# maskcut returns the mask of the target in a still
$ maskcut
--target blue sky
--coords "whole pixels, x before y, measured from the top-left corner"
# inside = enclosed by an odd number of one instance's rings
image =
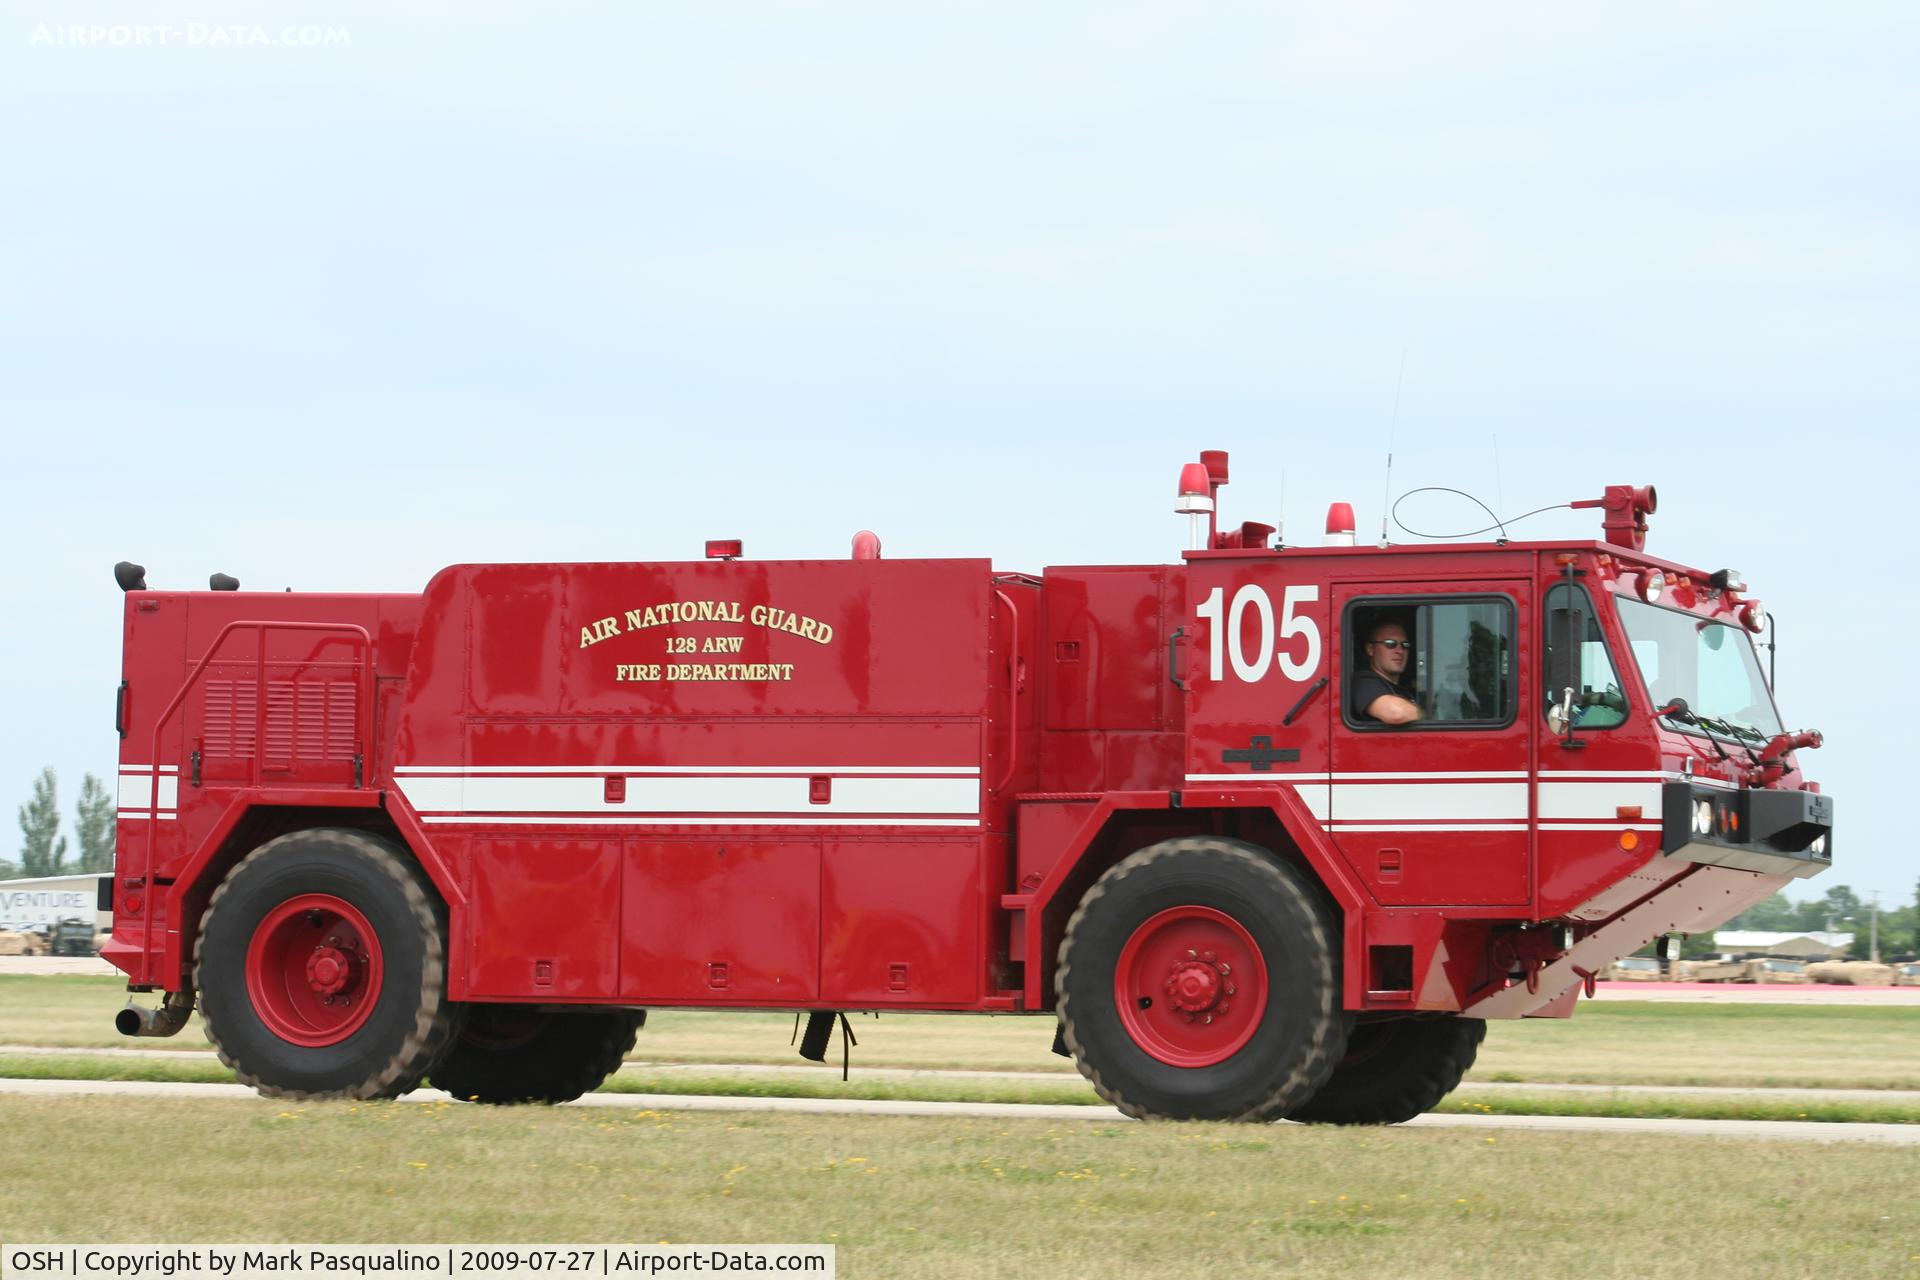
[[[0,19],[0,422],[10,463],[0,534],[13,601],[0,615],[0,800],[16,805],[43,763],[59,767],[69,808],[81,772],[113,769],[108,701],[118,670],[116,559],[144,561],[157,585],[200,585],[217,568],[252,586],[411,590],[454,560],[691,557],[707,536],[742,536],[755,556],[842,555],[855,528],[876,528],[891,555],[989,555],[1002,566],[1172,559],[1185,531],[1168,506],[1179,463],[1212,446],[1232,451],[1231,519],[1280,516],[1302,535],[1340,498],[1377,532],[1396,375],[1405,352],[1393,488],[1459,483],[1508,513],[1595,494],[1610,481],[1660,486],[1650,550],[1687,562],[1740,567],[1781,620],[1780,699],[1786,720],[1828,733],[1811,770],[1838,799],[1837,870],[1820,879],[1909,901],[1918,870],[1894,794],[1916,619],[1905,575],[1910,433],[1920,404],[1920,20],[1909,5],[1643,5],[1559,13],[1528,5],[750,5],[382,6],[23,0]],[[1527,536],[1594,536],[1594,514],[1557,512],[1521,526]],[[1470,528],[1475,512],[1416,498],[1409,523]],[[302,23],[346,33],[331,43],[283,42]]]

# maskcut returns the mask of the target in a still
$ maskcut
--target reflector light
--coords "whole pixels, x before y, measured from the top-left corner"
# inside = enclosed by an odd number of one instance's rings
[[[1638,848],[1639,836],[1635,830],[1628,829],[1621,832],[1618,838],[1618,846],[1621,850],[1630,852]]]
[[[741,539],[708,540],[705,545],[707,559],[732,559],[740,557],[743,553],[743,545]]]

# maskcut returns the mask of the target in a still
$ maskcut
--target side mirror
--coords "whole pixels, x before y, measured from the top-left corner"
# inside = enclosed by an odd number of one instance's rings
[[[1563,696],[1563,690],[1570,688],[1578,692],[1581,686],[1580,651],[1587,629],[1587,615],[1583,607],[1576,606],[1551,610],[1548,631],[1546,685],[1549,699],[1556,702]]]

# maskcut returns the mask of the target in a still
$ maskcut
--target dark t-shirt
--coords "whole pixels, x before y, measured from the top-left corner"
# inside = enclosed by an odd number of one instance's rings
[[[1358,721],[1379,723],[1377,719],[1366,711],[1378,697],[1392,695],[1409,701],[1415,701],[1415,693],[1410,685],[1403,683],[1392,683],[1368,667],[1354,677],[1351,689],[1351,704],[1353,718]]]

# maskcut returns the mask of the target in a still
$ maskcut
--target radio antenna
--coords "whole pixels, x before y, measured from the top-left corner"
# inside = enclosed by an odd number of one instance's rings
[[[1276,517],[1275,550],[1284,549],[1285,480],[1286,470],[1283,464],[1280,470],[1279,491],[1279,509]]]
[[[1383,515],[1380,545],[1383,549],[1389,545],[1388,532],[1388,509],[1391,504],[1391,473],[1394,443],[1397,436],[1397,424],[1400,408],[1407,351],[1403,346],[1396,383],[1396,391],[1390,428],[1389,447],[1386,458],[1385,489],[1383,496]]]
[[[1505,509],[1503,482],[1502,477],[1497,432],[1492,434],[1492,442],[1496,480],[1496,499],[1499,509]],[[1503,544],[1507,541],[1504,526],[1499,541]]]

